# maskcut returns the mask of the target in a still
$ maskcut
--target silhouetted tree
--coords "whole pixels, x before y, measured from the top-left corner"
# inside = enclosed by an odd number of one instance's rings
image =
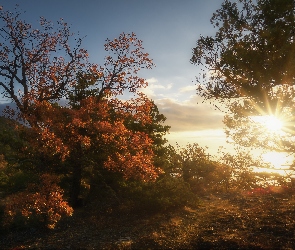
[[[224,120],[227,134],[237,143],[244,146],[256,146],[274,150],[294,152],[294,119],[295,53],[294,35],[295,19],[295,5],[293,0],[268,0],[248,1],[244,0],[234,1],[225,0],[220,9],[214,13],[211,19],[211,23],[216,30],[215,35],[206,37],[202,36],[197,40],[197,45],[193,50],[192,63],[203,67],[203,72],[198,76],[197,93],[206,99],[217,100],[216,105],[223,103],[228,111]],[[275,115],[285,122],[284,133],[268,133],[264,127],[252,120],[254,116]]]

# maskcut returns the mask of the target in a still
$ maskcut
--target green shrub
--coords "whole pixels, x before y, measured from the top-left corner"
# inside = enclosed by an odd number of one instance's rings
[[[190,189],[189,184],[185,183],[182,179],[169,176],[166,176],[153,183],[145,183],[133,181],[134,182],[123,182],[121,188],[119,192],[120,196],[123,198],[124,202],[134,210],[138,211],[147,212],[156,212],[163,211],[176,208],[190,204],[196,204],[197,200],[196,196],[192,193]]]

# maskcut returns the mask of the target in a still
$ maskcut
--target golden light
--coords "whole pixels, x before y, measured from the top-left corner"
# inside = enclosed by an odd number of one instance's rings
[[[274,166],[274,168],[278,169],[282,169],[286,168],[284,166],[288,161],[289,160],[287,154],[285,153],[277,152],[271,151],[273,152],[269,152],[262,155],[264,161],[270,163]]]
[[[272,151],[272,152],[265,153],[262,155],[262,159],[267,163],[271,164],[272,167],[268,168],[256,168],[255,167],[254,172],[260,173],[261,172],[268,173],[272,173],[279,174],[283,176],[286,176],[286,171],[289,167],[289,163],[292,161],[292,157],[291,157],[285,153],[280,152],[276,152]]]
[[[266,132],[271,133],[279,133],[279,134],[283,132],[282,130],[284,125],[282,121],[277,117],[273,115],[265,115],[263,116],[256,116],[252,117],[252,120],[255,122],[259,123],[266,128]]]
[[[283,126],[283,122],[276,117],[271,115],[272,116],[267,116],[263,119],[265,119],[265,122],[264,122],[267,129],[271,132],[277,132],[281,131]]]

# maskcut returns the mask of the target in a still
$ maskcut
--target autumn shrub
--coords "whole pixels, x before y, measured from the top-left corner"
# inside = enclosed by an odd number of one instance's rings
[[[72,216],[73,210],[63,198],[63,190],[57,185],[58,181],[58,177],[51,175],[47,174],[43,174],[40,179],[40,182],[38,183],[28,185],[27,189],[21,192],[12,195],[8,197],[5,205],[5,209],[6,223],[9,224],[16,221],[13,220],[22,220],[25,224],[33,220],[37,220],[39,221],[49,228],[54,228],[56,224],[61,218],[63,216]]]

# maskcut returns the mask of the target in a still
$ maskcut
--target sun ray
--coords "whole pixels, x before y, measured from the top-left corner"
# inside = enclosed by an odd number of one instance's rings
[[[273,134],[281,135],[283,134],[283,130],[284,124],[283,120],[273,115],[263,115],[258,116],[252,116],[251,119],[254,122],[259,124],[265,128],[265,132],[266,134],[275,135]]]

